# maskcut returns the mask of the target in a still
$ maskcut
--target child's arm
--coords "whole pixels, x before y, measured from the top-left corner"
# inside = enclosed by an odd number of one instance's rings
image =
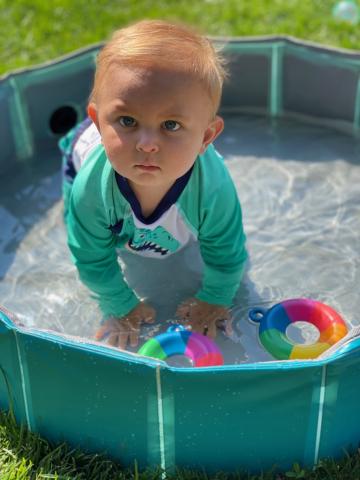
[[[243,275],[244,267],[247,256],[245,245],[245,235],[243,229],[241,208],[235,187],[228,172],[224,170],[222,182],[217,189],[207,196],[206,206],[202,211],[198,237],[202,256],[205,263],[202,286],[193,299],[189,299],[179,306],[177,313],[178,317],[190,323],[194,329],[202,333],[207,330],[209,335],[214,337],[216,333],[216,326],[220,321],[225,320],[225,332],[231,335],[231,319],[229,310]]]
[[[94,209],[87,209],[81,202],[77,204],[77,191],[72,195],[67,222],[68,228],[68,241],[73,257],[74,262],[78,269],[81,280],[95,295],[98,301],[105,320],[95,334],[95,339],[105,341],[110,345],[125,349],[128,343],[132,346],[137,346],[141,322],[152,323],[155,317],[155,310],[150,306],[140,301],[124,280],[117,258],[114,236],[109,230],[101,226],[101,222],[97,216]],[[93,211],[93,215],[87,213]]]
[[[68,227],[68,244],[72,254],[73,261],[77,268],[82,282],[92,291],[99,304],[102,313],[105,318],[112,316],[121,317],[133,309],[140,301],[124,280],[120,266],[118,262],[114,236],[110,230],[100,224],[96,214],[91,208],[87,209],[82,205],[74,205],[74,193],[71,199],[67,223]]]
[[[114,209],[112,202],[104,200],[108,191],[112,192],[111,187],[111,178],[107,181],[108,176],[104,174],[100,162],[93,161],[91,165],[89,159],[77,176],[74,182],[69,203],[69,211],[66,220],[68,236],[68,244],[72,254],[73,260],[79,272],[81,280],[93,293],[98,302],[103,315],[105,319],[112,317],[120,318],[132,311],[141,301],[129,287],[124,278],[118,261],[116,249],[116,239],[109,226],[112,222],[110,211]]]
[[[242,221],[242,213],[236,190],[232,182],[222,187],[214,194],[212,201],[204,215],[204,219],[199,234],[200,250],[205,264],[203,278],[202,287],[196,295],[197,298],[211,304],[222,305],[226,307],[230,307],[243,275],[244,267],[247,256],[245,245],[245,236]]]

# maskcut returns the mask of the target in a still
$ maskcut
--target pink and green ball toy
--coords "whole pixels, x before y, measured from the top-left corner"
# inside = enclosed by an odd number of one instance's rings
[[[187,330],[181,325],[172,325],[166,332],[148,340],[138,351],[138,354],[164,360],[175,355],[183,355],[191,360],[194,367],[218,366],[224,364],[223,355],[213,340],[207,337],[198,333]]]

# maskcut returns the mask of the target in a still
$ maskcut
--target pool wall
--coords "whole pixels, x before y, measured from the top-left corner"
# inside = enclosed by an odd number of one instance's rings
[[[310,361],[284,361],[193,369],[168,367],[165,363],[77,339],[20,326],[12,314],[3,310],[0,316],[0,407],[6,409],[13,408],[17,419],[53,442],[67,441],[72,445],[89,451],[106,452],[125,466],[131,466],[136,458],[140,467],[159,465],[165,469],[175,466],[205,469],[209,472],[220,470],[232,471],[244,469],[254,472],[277,465],[281,469],[289,468],[295,461],[310,467],[325,457],[341,458],[345,450],[357,450],[360,437],[360,412],[358,405],[360,386],[360,339],[354,338],[326,359]],[[324,48],[284,38],[227,40],[226,47],[231,77],[225,88],[221,111],[227,115],[251,112],[272,117],[291,116],[345,130],[350,134],[358,135],[360,118],[359,80],[360,56],[355,53]],[[84,115],[94,69],[94,62],[99,46],[94,46],[43,66],[9,74],[0,81],[0,140],[2,146],[0,160],[1,181],[6,181],[7,174],[55,155],[59,136]]]

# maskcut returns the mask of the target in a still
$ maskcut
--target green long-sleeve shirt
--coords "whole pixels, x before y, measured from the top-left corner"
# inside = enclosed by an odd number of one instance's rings
[[[242,277],[246,255],[241,209],[236,190],[222,158],[211,144],[204,154],[198,156],[192,169],[176,181],[150,217],[143,218],[139,204],[127,181],[113,170],[102,145],[98,144],[90,150],[73,183],[65,185],[66,220],[68,232],[68,242],[74,262],[78,269],[82,281],[97,297],[104,316],[123,316],[136,306],[139,299],[126,283],[117,259],[117,248],[125,248],[136,254],[161,259],[176,252],[193,239],[199,242],[201,254],[205,264],[201,289],[196,293],[196,297],[209,303],[230,306]]]

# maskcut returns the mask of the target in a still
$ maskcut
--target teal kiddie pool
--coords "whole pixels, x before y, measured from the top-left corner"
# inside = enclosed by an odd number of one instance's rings
[[[0,406],[4,409],[13,408],[18,421],[54,442],[66,441],[87,451],[106,452],[126,466],[137,460],[141,468],[148,466],[201,468],[207,471],[264,470],[276,465],[280,469],[289,468],[295,461],[310,467],[325,457],[337,458],[358,447],[360,436],[360,413],[358,405],[360,382],[360,343],[357,324],[359,271],[358,248],[359,186],[360,72],[360,54],[330,49],[285,38],[230,39],[225,46],[232,78],[225,87],[221,108],[229,133],[220,140],[219,148],[225,152],[231,173],[240,185],[245,171],[250,175],[242,186],[251,263],[238,306],[239,330],[233,342],[220,341],[232,351],[225,359],[225,365],[200,368],[169,365],[165,361],[144,357],[132,352],[122,352],[87,339],[90,330],[77,331],[77,308],[92,311],[88,304],[75,301],[66,329],[61,327],[61,313],[69,308],[69,301],[58,294],[58,284],[66,285],[62,262],[52,263],[53,255],[64,252],[57,226],[39,240],[38,228],[45,217],[50,222],[61,197],[60,158],[57,148],[58,138],[84,116],[99,46],[94,46],[48,64],[7,75],[0,80],[0,189],[0,275],[0,300],[4,305],[0,314]],[[334,306],[352,329],[343,340],[314,360],[274,360],[258,345],[242,351],[249,332],[257,329],[247,321],[248,307],[272,305],[284,299],[306,295]],[[30,254],[43,259],[44,270],[28,262]],[[251,224],[251,217],[257,217],[259,224]],[[307,206],[303,211],[295,210],[298,205]],[[58,307],[44,311],[46,304]],[[266,191],[275,192],[264,199]],[[277,234],[269,237],[272,227]]]

